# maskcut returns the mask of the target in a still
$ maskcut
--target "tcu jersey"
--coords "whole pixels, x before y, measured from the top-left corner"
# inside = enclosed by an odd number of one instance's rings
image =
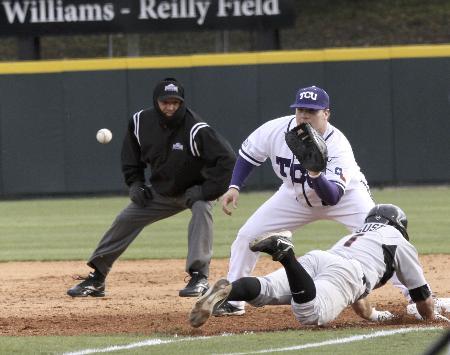
[[[392,275],[395,270],[400,281],[410,290],[416,290],[416,300],[426,299],[430,294],[429,289],[419,262],[416,249],[394,228],[385,224],[367,223],[358,232],[344,237],[340,240],[328,251],[314,250],[297,259],[314,281],[316,289],[316,297],[309,302],[298,304],[293,301],[285,269],[281,268],[274,272],[262,277],[258,277],[261,285],[260,295],[249,303],[255,306],[291,304],[293,313],[302,324],[309,324],[322,325],[334,320],[344,309],[369,293],[375,288],[383,285]]]
[[[292,232],[309,223],[320,220],[331,220],[343,224],[351,233],[362,225],[367,214],[374,204],[364,176],[354,158],[352,149],[346,137],[337,129],[328,123],[324,138],[327,145],[329,160],[324,174],[327,179],[334,182],[343,190],[344,194],[336,205],[331,206],[324,204],[309,184],[309,178],[306,171],[294,156],[285,142],[285,133],[296,125],[295,116],[291,115],[272,120],[264,124],[254,131],[242,145],[239,151],[241,157],[257,167],[269,158],[275,173],[283,182],[277,192],[258,208],[240,229],[236,238],[232,245],[229,267],[228,280],[233,281],[251,274],[256,264],[259,254],[249,250],[248,246],[250,241],[263,234],[283,230],[288,230]],[[243,308],[244,302],[230,302],[236,307]]]
[[[282,181],[285,186],[294,192],[298,201],[309,207],[322,206],[322,202],[308,182],[306,169],[302,165],[295,157],[285,142],[285,133],[296,126],[295,115],[291,115],[269,121],[258,128],[245,140],[239,151],[240,156],[252,164],[258,166],[269,158],[275,173]],[[326,131],[323,137],[326,143],[328,151],[328,157],[327,168],[323,173],[328,180],[336,183],[343,192],[355,189],[363,189],[368,191],[368,186],[366,180],[354,158],[352,149],[346,137],[336,128],[328,123]]]

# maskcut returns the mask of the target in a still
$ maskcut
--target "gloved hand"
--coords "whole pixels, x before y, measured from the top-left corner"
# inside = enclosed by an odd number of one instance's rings
[[[302,123],[302,124],[292,129],[284,135],[286,143],[299,162],[302,163],[303,167],[309,171],[316,172],[322,172],[326,167],[328,159],[328,151],[324,138],[308,123]]]
[[[192,208],[193,204],[197,201],[200,200],[204,200],[203,192],[202,191],[202,187],[199,185],[194,185],[186,190],[185,193],[185,203],[188,208]]]
[[[153,197],[150,188],[140,181],[138,181],[131,184],[129,190],[129,195],[130,199],[140,207],[146,207],[149,201],[151,201]]]
[[[374,322],[383,322],[391,320],[395,318],[395,315],[388,311],[379,311],[374,308],[372,309],[372,313],[370,316],[370,320]]]

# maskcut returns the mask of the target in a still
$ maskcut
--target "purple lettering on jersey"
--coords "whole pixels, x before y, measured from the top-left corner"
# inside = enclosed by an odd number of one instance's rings
[[[291,165],[292,160],[287,158],[276,156],[276,162],[280,167],[280,175],[284,177],[287,177],[287,172],[286,174],[285,168],[289,168],[289,176],[290,176],[293,183],[299,183],[303,184],[306,179],[306,169],[303,168],[301,164],[293,164]]]
[[[284,177],[287,177],[287,175],[285,171],[285,168],[289,168],[291,164],[291,159],[284,158],[282,157],[276,156],[276,165],[277,163],[280,167],[280,175]]]
[[[307,176],[306,169],[303,168],[301,164],[293,164],[292,169],[291,167],[290,173],[291,179],[293,183],[299,183],[303,184],[306,179],[306,174]]]

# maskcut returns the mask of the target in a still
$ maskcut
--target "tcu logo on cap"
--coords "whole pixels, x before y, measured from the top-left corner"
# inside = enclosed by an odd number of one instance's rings
[[[301,92],[299,96],[299,100],[304,99],[302,98],[308,99],[317,100],[317,93],[316,93],[309,91],[305,91],[307,92]]]

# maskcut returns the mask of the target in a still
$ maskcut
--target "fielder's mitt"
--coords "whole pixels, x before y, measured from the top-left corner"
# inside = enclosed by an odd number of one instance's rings
[[[288,146],[298,160],[307,170],[317,172],[323,171],[326,167],[328,156],[327,146],[321,135],[308,123],[302,123],[302,124],[294,128],[285,134],[285,140]]]

